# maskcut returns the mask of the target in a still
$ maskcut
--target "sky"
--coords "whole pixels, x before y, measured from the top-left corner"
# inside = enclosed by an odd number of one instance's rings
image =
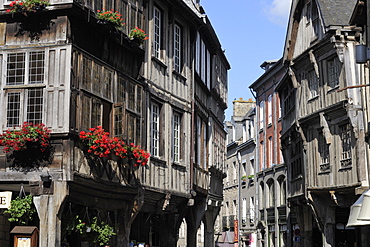
[[[246,100],[250,98],[254,99],[249,87],[252,83],[262,75],[264,70],[259,67],[264,61],[269,60],[280,59],[283,54],[285,40],[291,0],[201,0],[200,3],[203,7],[217,35],[231,67],[228,73],[228,107],[225,120],[231,120],[233,104],[233,100],[241,98]]]

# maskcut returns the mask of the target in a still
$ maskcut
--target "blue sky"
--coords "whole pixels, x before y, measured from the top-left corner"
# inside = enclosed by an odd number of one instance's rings
[[[290,0],[201,0],[200,3],[203,7],[215,30],[231,66],[228,78],[228,108],[226,112],[226,120],[230,120],[233,106],[231,101],[241,98],[246,99],[253,98],[249,88],[252,83],[263,74],[264,70],[259,67],[264,61],[269,60],[278,59],[282,57],[286,33],[287,24],[290,7]]]

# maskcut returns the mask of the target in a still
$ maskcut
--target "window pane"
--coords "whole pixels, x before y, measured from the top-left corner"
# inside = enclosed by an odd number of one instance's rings
[[[94,63],[93,70],[93,91],[99,94],[101,93],[101,77],[102,79],[101,71],[102,73],[101,66],[98,64]]]
[[[82,86],[86,89],[92,90],[91,89],[91,76],[92,66],[92,62],[89,58],[85,57],[83,57],[82,66],[82,76],[81,80],[82,82]]]
[[[181,63],[180,65],[181,59],[181,28],[177,25],[175,25],[174,28],[174,63],[174,67],[175,71],[180,73]]]
[[[112,71],[108,70],[109,69],[104,69],[104,73],[103,88],[103,96],[110,98],[111,96],[111,87],[112,83],[113,75]]]
[[[100,100],[93,98],[92,112],[91,121],[92,127],[99,126],[103,125],[102,124],[102,104]]]
[[[128,100],[127,104],[128,108],[129,109],[134,111],[135,109],[135,84],[131,82],[129,82],[128,85]]]
[[[7,71],[7,78],[6,85],[20,85],[25,83],[25,53],[16,53],[12,54],[8,54]]]
[[[42,50],[42,52],[32,52],[30,53],[29,70],[29,84],[43,83],[44,81],[44,66],[45,54]]]
[[[122,137],[123,131],[122,132],[123,112],[123,108],[121,105],[120,107],[116,107],[114,110],[114,136],[117,137]]]
[[[154,55],[156,58],[160,58],[160,52],[161,34],[161,13],[159,9],[155,7],[154,8],[154,46]]]
[[[159,106],[156,104],[152,104],[151,111],[152,109],[151,116],[151,122],[152,120],[151,127],[151,145],[152,143],[151,150],[151,154],[154,156],[158,156],[159,140]]]
[[[40,123],[42,123],[42,118],[43,98],[43,90],[41,89],[29,89],[28,91],[27,110],[27,122],[31,122],[35,124]]]
[[[14,92],[16,93],[8,93],[7,101],[8,99],[7,106],[7,127],[17,126],[20,125],[20,93],[18,92]]]
[[[173,118],[173,161],[175,162],[179,162],[180,160],[180,121],[180,116],[178,113],[174,113]]]

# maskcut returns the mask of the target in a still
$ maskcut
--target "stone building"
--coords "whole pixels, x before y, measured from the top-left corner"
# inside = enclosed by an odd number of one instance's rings
[[[256,210],[257,246],[286,246],[289,238],[288,233],[288,207],[286,199],[287,188],[286,183],[287,180],[286,167],[280,147],[281,128],[280,101],[279,96],[275,89],[284,76],[286,71],[281,59],[277,61],[273,60],[264,62],[261,66],[265,71],[250,87],[256,94],[256,101],[257,105],[256,110],[257,114],[256,135],[256,159],[255,163],[256,205]]]
[[[87,222],[95,216],[113,225],[115,234],[110,241],[110,246],[129,246],[130,242],[150,244],[150,246],[176,246],[180,225],[186,223],[186,246],[197,246],[197,232],[202,223],[204,246],[214,246],[214,222],[221,207],[225,164],[226,134],[223,128],[224,112],[227,107],[227,72],[230,67],[215,33],[199,1],[183,0],[169,1],[155,0],[105,1],[95,0],[78,1],[68,0],[51,0],[47,4],[28,8],[3,0],[0,4],[0,103],[0,126],[3,131],[9,128],[16,129],[24,122],[43,123],[51,132],[51,152],[42,157],[32,154],[29,161],[14,162],[15,152],[0,155],[0,191],[11,191],[14,199],[22,188],[32,195],[37,209],[37,218],[31,223],[39,228],[39,246],[51,247],[64,245],[79,246],[94,246],[89,240],[75,232],[70,235],[65,234],[68,216],[78,216]],[[133,167],[125,160],[114,160],[98,157],[87,152],[79,139],[79,132],[95,126],[102,126],[111,136],[141,146],[152,155],[147,166]],[[10,233],[15,224],[9,223],[1,211],[0,246],[11,246],[12,240]],[[98,18],[109,9],[120,12],[126,25],[116,25]],[[139,42],[130,36],[130,31],[136,27],[145,30],[148,38]]]
[[[233,114],[230,121],[225,121],[225,127],[228,133],[227,138],[227,150],[226,177],[224,180],[224,200],[222,208],[216,224],[216,239],[217,245],[221,247],[234,246],[234,244],[239,242],[239,246],[249,245],[250,235],[254,233],[254,208],[253,208],[255,189],[253,181],[254,169],[254,154],[255,144],[254,140],[255,108],[255,103],[252,99],[246,100],[240,99],[233,101]]]

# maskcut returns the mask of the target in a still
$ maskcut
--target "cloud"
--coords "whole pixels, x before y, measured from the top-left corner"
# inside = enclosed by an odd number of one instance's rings
[[[266,2],[265,5],[265,14],[267,14],[268,18],[272,23],[283,26],[286,26],[287,24],[288,19],[290,10],[291,0],[273,0],[272,3],[267,4]]]

